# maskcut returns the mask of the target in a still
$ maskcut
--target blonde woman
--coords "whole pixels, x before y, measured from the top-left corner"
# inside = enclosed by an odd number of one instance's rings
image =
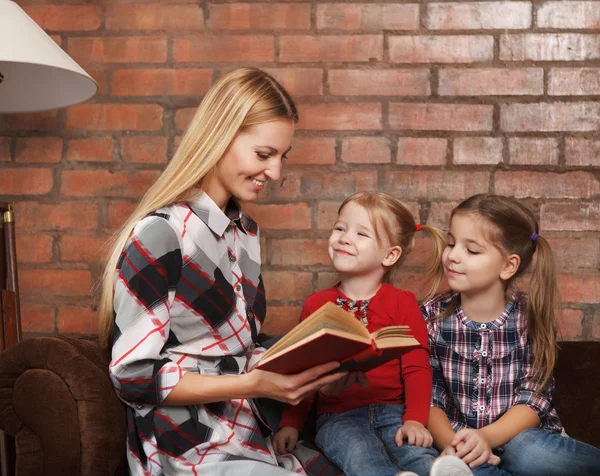
[[[128,407],[128,459],[131,475],[268,475],[304,474],[299,462],[291,455],[276,456],[252,399],[264,396],[292,404],[321,389],[336,391],[349,377],[342,373],[326,375],[340,364],[328,363],[289,377],[256,370],[247,372],[263,351],[255,342],[265,317],[265,295],[260,269],[259,231],[256,223],[241,211],[239,201],[254,201],[270,180],[279,179],[282,161],[289,151],[298,115],[291,97],[272,77],[257,69],[242,68],[229,73],[216,82],[201,103],[171,162],[145,196],[118,234],[104,273],[99,335],[107,347],[113,346],[110,374],[117,393]]]

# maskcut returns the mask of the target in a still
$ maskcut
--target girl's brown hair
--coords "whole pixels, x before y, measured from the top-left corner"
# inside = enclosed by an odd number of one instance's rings
[[[451,218],[458,214],[472,213],[488,221],[491,226],[490,240],[506,256],[514,254],[519,255],[520,263],[518,270],[506,283],[506,290],[513,281],[524,273],[532,263],[534,255],[537,251],[537,260],[530,279],[528,305],[528,332],[534,354],[534,378],[542,382],[542,389],[550,383],[557,356],[557,350],[555,320],[555,304],[558,294],[554,258],[549,244],[545,238],[539,235],[539,224],[533,212],[514,198],[489,194],[479,194],[468,198],[461,203],[452,211]]]
[[[411,212],[400,200],[381,192],[368,191],[356,193],[345,199],[338,210],[338,214],[347,203],[354,202],[363,207],[367,212],[372,223],[378,244],[382,245],[382,232],[392,246],[400,246],[402,253],[400,258],[388,271],[386,276],[389,280],[393,280],[395,274],[414,247],[414,238],[417,231],[417,225]],[[434,227],[426,225],[419,225],[419,230],[426,232],[432,238],[433,250],[426,264],[426,278],[431,284],[426,295],[420,300],[424,301],[429,299],[435,294],[443,275],[443,270],[441,258],[445,245],[445,237],[442,231]]]

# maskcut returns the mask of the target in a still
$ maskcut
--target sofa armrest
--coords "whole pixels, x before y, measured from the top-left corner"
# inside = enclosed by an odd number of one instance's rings
[[[125,408],[116,396],[108,375],[108,359],[95,340],[56,336],[36,338],[24,341],[0,353],[0,429],[15,437],[17,457],[17,476],[34,474],[55,475],[63,474],[92,476],[126,474],[125,449],[126,431]]]

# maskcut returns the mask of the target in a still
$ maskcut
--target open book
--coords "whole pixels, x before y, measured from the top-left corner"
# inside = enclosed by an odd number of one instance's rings
[[[391,326],[382,328],[371,334],[360,321],[333,303],[328,302],[295,327],[264,353],[255,368],[282,374],[293,374],[330,361],[337,361],[341,363],[341,367],[335,370],[360,370],[365,372],[381,365],[419,346],[418,341],[411,335],[409,326]]]

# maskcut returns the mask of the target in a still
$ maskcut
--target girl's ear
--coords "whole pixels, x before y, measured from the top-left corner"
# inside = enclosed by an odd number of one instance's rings
[[[520,257],[516,254],[512,254],[507,257],[504,267],[501,272],[500,277],[503,280],[508,280],[518,271],[520,264]]]
[[[388,267],[390,267],[394,265],[402,255],[402,248],[399,246],[392,246],[388,251],[388,252],[382,262],[383,266]]]

